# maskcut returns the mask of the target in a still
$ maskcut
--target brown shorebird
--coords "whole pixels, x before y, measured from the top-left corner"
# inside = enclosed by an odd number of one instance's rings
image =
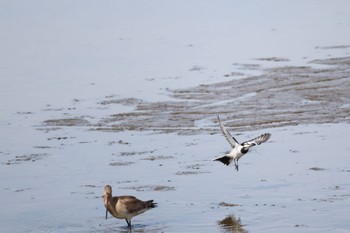
[[[251,147],[258,145],[265,142],[271,137],[271,133],[265,133],[256,138],[247,141],[242,143],[239,143],[229,132],[220,121],[220,117],[218,116],[219,125],[222,132],[224,136],[231,146],[232,150],[228,153],[222,156],[213,159],[213,161],[219,161],[226,165],[228,165],[232,162],[234,162],[236,170],[238,171],[239,167],[238,166],[238,160],[244,155],[248,152]]]
[[[107,218],[108,212],[116,218],[121,219],[125,219],[130,229],[132,227],[131,220],[133,217],[143,213],[148,210],[157,206],[157,203],[152,202],[154,200],[142,201],[133,196],[118,196],[112,197],[112,188],[109,184],[104,187],[104,205],[106,209],[106,220]]]

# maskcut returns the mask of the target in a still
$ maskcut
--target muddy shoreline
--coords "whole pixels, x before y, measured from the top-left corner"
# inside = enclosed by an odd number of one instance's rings
[[[175,132],[183,134],[209,133],[216,132],[216,115],[221,115],[227,126],[233,128],[236,132],[256,130],[266,128],[305,124],[338,123],[350,123],[350,95],[349,86],[350,80],[348,73],[350,66],[350,57],[343,57],[311,61],[307,66],[285,66],[263,69],[262,75],[254,76],[240,76],[232,77],[232,81],[223,82],[182,89],[169,90],[169,95],[174,101],[147,102],[141,99],[131,98],[115,98],[113,94],[97,102],[97,105],[108,107],[115,105],[122,105],[132,107],[134,111],[106,115],[100,118],[97,123],[91,123],[90,119],[95,116],[77,116],[73,118],[49,119],[43,122],[43,127],[85,126],[91,130],[104,131],[142,131]],[[258,60],[276,61],[276,59],[262,58]],[[255,64],[255,69],[262,69],[259,64]]]

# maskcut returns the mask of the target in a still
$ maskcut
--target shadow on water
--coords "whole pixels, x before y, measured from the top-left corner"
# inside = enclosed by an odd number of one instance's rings
[[[222,220],[217,221],[217,223],[220,227],[223,232],[242,233],[247,233],[249,232],[242,227],[245,226],[241,224],[241,220],[239,217],[238,219],[232,214],[230,215],[229,215]]]

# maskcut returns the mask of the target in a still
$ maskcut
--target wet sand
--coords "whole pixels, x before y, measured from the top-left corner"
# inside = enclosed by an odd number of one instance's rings
[[[243,77],[232,77],[232,81],[197,86],[193,88],[168,90],[175,101],[147,102],[136,99],[110,99],[102,101],[102,105],[123,104],[131,106],[136,110],[130,112],[115,114],[106,117],[97,123],[95,130],[117,131],[124,130],[149,130],[186,133],[209,130],[209,126],[216,128],[216,116],[222,114],[227,124],[237,131],[313,123],[330,123],[349,122],[350,118],[349,105],[350,94],[348,86],[349,82],[348,71],[350,67],[350,57],[328,59],[311,61],[307,66],[286,66],[264,69],[262,75]],[[259,60],[275,61],[275,59],[264,58]],[[315,64],[324,66],[314,68]],[[214,124],[208,125],[211,120]],[[58,125],[61,120],[56,120]],[[257,69],[261,66],[256,64]]]

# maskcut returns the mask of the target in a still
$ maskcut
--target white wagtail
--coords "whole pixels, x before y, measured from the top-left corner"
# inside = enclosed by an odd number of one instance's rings
[[[219,125],[222,132],[226,139],[229,143],[233,149],[227,154],[224,155],[213,159],[213,161],[219,161],[228,166],[232,161],[234,161],[235,167],[238,172],[239,167],[238,166],[238,160],[249,151],[250,147],[257,145],[259,145],[264,142],[265,142],[270,138],[271,134],[269,133],[262,134],[262,135],[256,138],[247,141],[240,144],[229,132],[220,121],[220,117],[218,116]]]

